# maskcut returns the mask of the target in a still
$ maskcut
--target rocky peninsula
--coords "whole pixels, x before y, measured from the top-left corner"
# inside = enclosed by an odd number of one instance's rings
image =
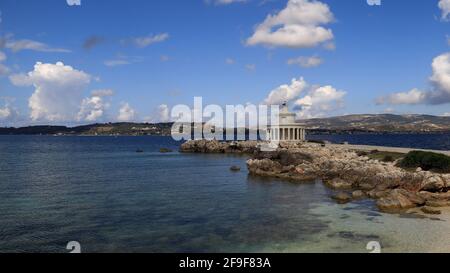
[[[333,198],[339,202],[344,203],[364,198],[375,199],[377,206],[381,211],[392,213],[401,212],[413,208],[420,208],[424,213],[433,214],[440,214],[439,207],[450,207],[450,174],[437,173],[423,170],[419,168],[414,170],[409,170],[398,167],[396,162],[384,162],[370,158],[364,153],[340,147],[311,143],[280,143],[279,147],[272,151],[264,151],[260,148],[264,143],[255,141],[229,142],[200,140],[196,141],[188,141],[182,145],[180,151],[187,153],[222,153],[245,154],[251,157],[247,162],[250,175],[262,176],[300,182],[309,182],[321,180],[329,187],[337,191]]]

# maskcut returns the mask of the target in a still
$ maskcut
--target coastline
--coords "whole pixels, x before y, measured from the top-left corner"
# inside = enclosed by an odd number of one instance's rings
[[[278,148],[271,150],[265,150],[260,148],[269,143],[252,141],[234,142],[225,142],[201,140],[185,142],[181,147],[180,152],[189,153],[234,153],[247,154],[252,157],[247,162],[247,167],[250,175],[274,178],[302,183],[314,181],[319,179],[337,192],[332,198],[339,203],[347,203],[362,199],[374,199],[379,210],[391,213],[404,212],[410,209],[417,208],[428,214],[441,214],[440,207],[450,207],[450,174],[425,171],[420,168],[416,170],[406,170],[397,166],[396,162],[386,162],[369,158],[367,153],[358,153],[355,149],[350,149],[345,145],[332,145],[308,143],[280,143]],[[365,148],[372,148],[372,145]]]

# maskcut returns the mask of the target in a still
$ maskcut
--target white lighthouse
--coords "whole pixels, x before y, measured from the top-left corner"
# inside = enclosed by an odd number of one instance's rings
[[[303,126],[296,122],[296,114],[289,112],[288,108],[287,103],[284,103],[280,109],[279,118],[279,124],[277,125],[269,126],[267,130],[267,141],[290,142],[300,142],[306,140],[306,130]]]

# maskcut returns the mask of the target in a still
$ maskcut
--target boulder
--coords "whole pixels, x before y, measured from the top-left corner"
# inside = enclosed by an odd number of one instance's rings
[[[422,207],[421,210],[423,212],[426,214],[436,215],[440,215],[442,212],[439,210],[432,207],[424,206],[426,207]]]
[[[334,178],[334,179],[327,181],[326,184],[329,187],[333,189],[351,189],[352,187],[352,183],[347,181],[345,181],[339,178]]]
[[[382,211],[388,212],[395,211],[403,210],[416,207],[425,204],[425,200],[419,195],[415,193],[400,189],[395,189],[390,192],[387,196],[382,198],[377,201],[377,207]]]
[[[230,170],[234,172],[238,172],[242,169],[238,166],[233,166],[229,168],[231,169]]]
[[[450,205],[450,201],[438,200],[434,201],[426,201],[426,206],[431,207],[449,207]]]
[[[338,202],[338,203],[343,204],[350,202],[352,199],[352,197],[348,194],[344,192],[340,192],[335,195],[332,196],[332,198]]]
[[[432,175],[427,177],[426,177],[421,186],[421,190],[426,191],[433,192],[437,192],[442,191],[445,186],[445,182],[444,181],[440,176],[436,175]]]
[[[385,197],[389,195],[390,193],[390,191],[389,190],[385,190],[373,189],[375,190],[368,191],[367,194],[370,198],[375,199],[377,199]]]
[[[363,191],[359,190],[355,191],[352,194],[353,199],[360,199],[365,197],[365,195]]]
[[[173,150],[166,148],[161,148],[159,152],[162,153],[172,153],[173,151]]]

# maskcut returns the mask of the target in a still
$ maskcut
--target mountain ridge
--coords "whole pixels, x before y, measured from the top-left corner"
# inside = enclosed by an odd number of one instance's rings
[[[303,124],[312,133],[392,133],[396,132],[401,133],[427,133],[450,132],[450,117],[414,114],[403,115],[385,114],[354,114],[350,115],[340,116],[325,118],[318,118],[303,120],[298,120],[299,124]],[[16,128],[12,127],[0,127],[0,135],[151,135],[170,136],[173,123],[126,123],[100,123],[76,126],[72,127],[64,126],[43,125],[35,126],[28,126]]]

